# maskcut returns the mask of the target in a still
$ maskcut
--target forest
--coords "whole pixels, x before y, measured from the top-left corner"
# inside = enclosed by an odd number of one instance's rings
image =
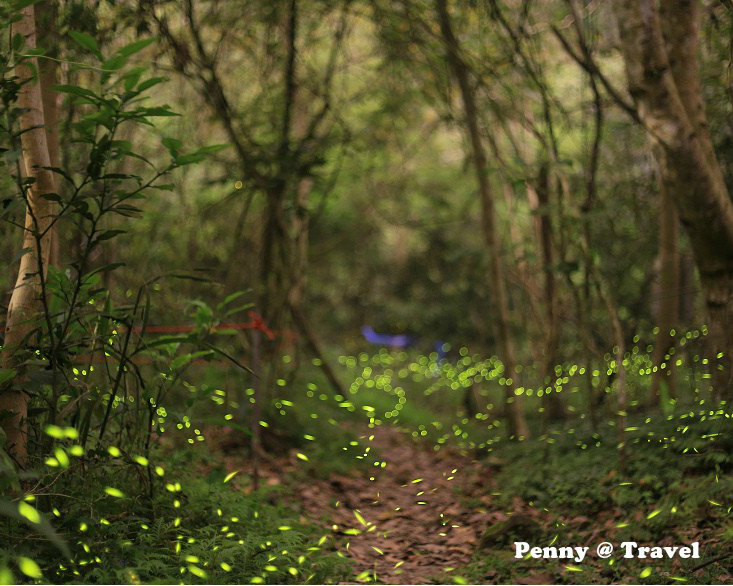
[[[0,584],[728,584],[733,577],[733,332],[733,2],[729,0],[3,0],[0,11]]]

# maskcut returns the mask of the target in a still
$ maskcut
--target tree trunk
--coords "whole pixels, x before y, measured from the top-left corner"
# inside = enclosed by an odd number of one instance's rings
[[[276,328],[282,327],[281,320],[290,298],[290,289],[292,281],[292,265],[294,241],[291,234],[286,202],[299,189],[299,180],[294,163],[294,119],[296,115],[296,101],[299,85],[296,76],[296,62],[298,27],[298,5],[296,0],[289,0],[287,7],[283,14],[282,31],[285,48],[285,54],[283,76],[283,100],[281,128],[275,157],[277,170],[276,174],[270,181],[270,187],[267,191],[260,274],[262,283],[261,296],[259,304],[266,322]]]
[[[733,207],[719,162],[714,151],[706,119],[701,91],[697,50],[700,25],[700,8],[697,0],[666,0],[658,5],[650,0],[614,0],[630,93],[634,99],[638,114],[654,147],[654,154],[659,166],[663,187],[676,204],[681,222],[689,236],[701,279],[708,316],[708,337],[713,354],[712,359],[715,389],[719,396],[730,397],[731,375],[731,355],[733,345]]]
[[[600,296],[606,308],[612,326],[615,346],[615,358],[617,373],[615,378],[616,390],[616,395],[619,461],[619,470],[623,475],[626,471],[627,465],[626,434],[627,401],[626,386],[626,368],[624,364],[625,354],[625,341],[622,327],[617,310],[617,306],[609,293],[597,268],[593,264],[593,273]]]
[[[19,362],[18,352],[24,348],[28,336],[34,329],[43,309],[42,300],[43,288],[50,256],[51,230],[53,208],[50,201],[44,198],[45,194],[56,193],[56,179],[54,173],[42,168],[51,166],[45,125],[41,86],[33,78],[37,60],[25,62],[17,67],[18,78],[24,82],[18,96],[18,106],[23,112],[20,117],[20,127],[26,131],[21,134],[21,144],[26,175],[36,180],[26,191],[27,202],[23,248],[30,250],[21,257],[17,281],[9,303],[5,334],[5,342],[1,359],[2,367],[8,369],[16,367]],[[8,439],[8,450],[22,468],[27,461],[27,421],[28,395],[20,388],[21,380],[17,375],[11,387],[0,392],[0,411],[9,411],[14,415],[3,420],[2,424]],[[22,35],[26,42],[26,49],[36,48],[35,14],[33,5],[22,9],[22,17],[14,26],[15,32]]]
[[[544,355],[544,342],[545,337],[543,317],[543,312],[540,306],[540,300],[542,293],[536,282],[534,268],[529,266],[520,228],[517,224],[511,223],[508,227],[508,231],[512,250],[515,270],[514,274],[508,273],[507,280],[511,282],[512,276],[519,285],[524,289],[529,306],[529,311],[523,312],[518,316],[519,324],[523,331],[528,332],[535,326],[540,330],[539,343],[534,345],[532,356],[535,362],[540,363]],[[510,218],[515,212],[514,198],[515,194],[511,185],[505,181],[503,187],[504,202]],[[533,188],[527,185],[528,198],[532,198]]]
[[[651,403],[657,406],[661,400],[660,387],[663,380],[668,390],[672,394],[676,387],[676,381],[674,361],[669,354],[674,346],[674,338],[670,334],[671,330],[677,326],[680,312],[680,268],[679,245],[679,220],[674,203],[663,188],[660,195],[659,232],[659,281],[656,317],[656,325],[659,329],[654,350],[653,363],[658,369],[652,376],[651,387]],[[664,362],[665,368],[661,367]]]
[[[301,308],[290,305],[290,309],[296,325],[305,338],[308,345],[313,353],[320,361],[320,367],[333,389],[338,393],[342,395],[346,395],[346,390],[339,380],[320,345],[319,341],[302,312]]]
[[[253,403],[250,422],[251,440],[251,453],[253,473],[252,476],[253,490],[258,490],[260,485],[259,464],[262,454],[261,427],[260,422],[262,415],[262,406],[265,400],[262,393],[261,376],[262,371],[261,367],[260,352],[262,332],[257,329],[252,329],[252,351],[251,355],[252,367],[252,384],[254,404]]]
[[[529,191],[530,202],[535,213],[536,229],[541,255],[542,274],[544,278],[545,324],[546,322],[543,360],[541,370],[543,385],[547,385],[545,391],[548,418],[555,420],[565,418],[566,412],[561,397],[552,390],[559,346],[559,325],[555,275],[554,274],[555,257],[552,234],[553,234],[552,219],[550,213],[550,174],[547,164],[541,166],[536,183],[536,189]]]
[[[489,265],[488,278],[494,309],[492,319],[494,323],[500,358],[504,364],[505,388],[505,403],[510,437],[517,438],[529,437],[528,430],[521,405],[520,396],[515,395],[514,391],[516,380],[514,342],[510,331],[508,301],[501,256],[500,238],[496,226],[494,199],[488,175],[488,168],[485,151],[481,139],[474,90],[469,79],[469,70],[460,53],[460,48],[453,31],[446,0],[436,0],[441,32],[446,49],[449,65],[459,87],[465,118],[465,122],[471,145],[471,151],[478,184],[481,207],[482,230],[488,254]]]
[[[44,117],[50,164],[57,168],[61,167],[60,156],[59,121],[59,94],[49,88],[58,85],[58,62],[53,59],[41,59],[38,63]],[[36,10],[39,45],[45,49],[47,57],[58,58],[58,37],[56,27],[58,8],[55,0],[50,0],[36,5]],[[49,259],[49,264],[55,266],[59,263],[60,248],[59,233],[55,228],[51,230],[51,249]],[[57,205],[50,203],[55,212]]]

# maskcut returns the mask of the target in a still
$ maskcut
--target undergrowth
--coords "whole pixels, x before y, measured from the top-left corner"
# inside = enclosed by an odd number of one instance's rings
[[[495,450],[486,465],[494,469],[491,494],[497,506],[527,522],[513,531],[510,524],[486,528],[492,539],[484,539],[471,564],[459,570],[458,583],[512,582],[530,577],[556,583],[588,584],[629,580],[656,583],[714,583],[727,580],[733,525],[728,497],[733,490],[733,460],[729,434],[724,433],[731,420],[721,409],[696,413],[687,412],[630,421],[629,451],[625,469],[619,468],[617,432],[611,425],[595,434],[585,429],[555,429],[549,444],[546,437],[519,443],[507,443]],[[514,540],[531,541],[533,546],[576,545],[595,547],[604,540],[617,545],[617,552],[610,560],[601,560],[591,554],[581,565],[567,560],[514,559]],[[624,559],[618,551],[618,543],[631,540],[644,545],[684,545],[698,540],[702,545],[702,560]],[[516,498],[527,504],[528,509],[516,511]]]
[[[134,461],[129,455],[112,450],[113,454],[88,454],[42,485],[50,487],[43,493],[27,492],[25,516],[55,517],[53,525],[70,550],[68,559],[55,550],[53,543],[42,538],[21,521],[5,524],[0,562],[2,583],[36,579],[56,583],[333,583],[349,574],[349,564],[334,551],[329,537],[323,531],[299,516],[298,511],[281,503],[280,487],[265,487],[257,491],[242,490],[248,484],[233,475],[224,476],[213,452],[192,450],[156,453],[157,459]]]

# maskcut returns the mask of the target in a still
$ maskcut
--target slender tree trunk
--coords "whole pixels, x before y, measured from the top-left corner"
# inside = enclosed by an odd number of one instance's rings
[[[320,344],[318,337],[308,321],[303,304],[307,287],[307,275],[309,251],[309,236],[310,220],[308,203],[313,184],[313,178],[307,175],[296,177],[297,184],[294,196],[294,205],[295,209],[292,221],[291,253],[290,272],[291,280],[288,293],[288,302],[295,325],[304,337],[307,345],[311,352],[320,362],[320,367],[329,382],[338,393],[344,395],[345,391]],[[309,119],[309,105],[303,94],[303,88],[296,83],[293,92],[293,134],[296,141],[302,140],[307,131]]]
[[[300,308],[293,306],[289,306],[294,319],[296,327],[300,330],[312,352],[320,361],[320,367],[333,389],[340,394],[345,395],[346,391],[338,378],[326,357],[325,353],[321,347],[317,337],[308,323]]]
[[[298,4],[296,0],[289,0],[282,16],[283,20],[281,26],[285,49],[285,56],[283,66],[283,102],[276,157],[277,172],[270,180],[267,192],[262,248],[262,259],[260,274],[262,285],[259,305],[267,323],[273,327],[283,327],[280,322],[289,301],[292,278],[291,267],[293,252],[293,244],[286,205],[288,199],[298,187],[298,180],[293,149],[294,141],[294,123],[297,93],[299,88],[296,69],[297,42],[299,21]]]
[[[660,387],[663,381],[669,392],[673,393],[676,387],[676,372],[674,361],[669,354],[674,346],[674,338],[670,334],[671,330],[677,326],[680,312],[680,267],[679,244],[679,218],[673,201],[662,186],[660,197],[659,230],[659,282],[657,306],[656,325],[659,329],[654,349],[653,364],[659,369],[652,375],[651,386],[651,404],[659,405],[660,398]],[[664,362],[666,368],[660,368]]]
[[[18,65],[17,72],[23,84],[18,97],[18,106],[23,112],[20,117],[20,127],[26,131],[21,134],[21,144],[26,175],[36,180],[26,191],[27,204],[23,248],[30,250],[21,257],[17,281],[9,303],[5,334],[5,343],[1,358],[2,368],[11,369],[19,364],[18,352],[25,347],[27,337],[34,329],[43,309],[42,300],[43,288],[42,283],[45,279],[51,251],[51,226],[53,209],[44,195],[56,192],[56,179],[53,173],[43,168],[51,165],[40,84],[33,78],[37,59]],[[0,392],[0,411],[9,411],[14,415],[3,420],[3,427],[8,439],[8,450],[22,468],[27,461],[27,421],[28,396],[20,387],[23,382],[17,376],[10,387]],[[25,38],[27,50],[36,47],[35,13],[33,5],[22,9],[22,18],[14,26],[14,31]]]
[[[298,312],[304,312],[303,306],[306,292],[309,249],[309,230],[310,226],[309,203],[310,196],[313,185],[313,179],[309,174],[304,176],[300,173],[296,173],[294,179],[295,187],[293,197],[293,211],[291,221],[291,231],[290,236],[292,251],[290,258],[290,281],[288,295],[288,304]],[[309,120],[309,104],[305,97],[300,83],[296,83],[293,92],[293,139],[297,142],[302,141],[306,134]],[[301,348],[296,347],[296,358],[293,363],[293,370],[298,369],[300,360],[298,358]]]
[[[539,301],[542,295],[535,279],[535,274],[527,261],[527,257],[522,240],[522,236],[518,225],[512,222],[508,227],[509,236],[513,253],[515,273],[517,281],[527,293],[527,299],[529,303],[529,312],[522,312],[518,317],[523,331],[530,331],[533,325],[537,325],[541,331],[539,337],[543,339],[533,352],[533,357],[537,363],[541,362],[544,351],[543,313]],[[514,198],[514,189],[505,181],[503,190],[504,200],[510,218],[515,213]],[[528,197],[532,197],[533,188],[528,187]],[[507,278],[512,278],[510,273]]]
[[[258,304],[267,325],[279,329],[283,326],[281,322],[283,311],[288,301],[290,277],[289,272],[289,260],[291,256],[290,244],[285,207],[286,196],[285,192],[286,184],[278,180],[274,189],[267,193],[267,198],[262,236],[262,248],[260,270],[260,292]]]
[[[648,0],[614,0],[629,88],[639,116],[653,145],[664,189],[675,202],[682,225],[688,233],[702,282],[708,316],[708,337],[713,354],[714,387],[719,396],[731,397],[731,355],[733,351],[733,206],[718,159],[715,154],[706,119],[701,89],[697,50],[700,26],[700,6],[696,0],[666,0],[658,4]]]
[[[46,50],[46,55],[52,58],[39,60],[39,76],[43,105],[44,117],[50,164],[58,169],[61,165],[60,158],[59,119],[59,94],[50,88],[58,84],[58,62],[53,59],[58,57],[58,39],[56,23],[58,15],[58,9],[56,0],[49,0],[36,5],[36,10],[39,45]],[[55,266],[59,263],[60,248],[59,233],[54,228],[51,232],[51,250],[48,264]],[[49,203],[54,208],[58,207],[54,204]]]
[[[262,332],[257,329],[253,329],[251,346],[252,350],[251,361],[252,359],[252,383],[254,403],[252,407],[250,424],[251,438],[251,452],[253,474],[252,475],[253,489],[258,490],[260,485],[259,464],[262,453],[261,428],[260,421],[262,417],[262,406],[265,400],[262,393],[261,376],[262,373],[260,352]]]
[[[508,300],[501,256],[500,238],[496,225],[494,198],[488,175],[488,168],[486,156],[480,133],[474,90],[470,80],[469,69],[461,56],[459,44],[453,31],[446,0],[436,0],[441,32],[446,49],[449,65],[459,87],[465,118],[465,122],[471,145],[471,151],[478,184],[481,207],[482,230],[488,253],[489,267],[488,280],[493,302],[494,312],[492,318],[495,328],[500,358],[504,364],[506,381],[505,390],[505,402],[510,436],[516,438],[528,437],[529,433],[521,404],[520,396],[515,395],[514,390],[516,381],[514,341],[510,329]]]
[[[616,363],[617,373],[615,380],[616,387],[618,439],[619,461],[619,472],[625,473],[627,466],[626,433],[627,402],[626,383],[626,369],[624,364],[625,354],[625,341],[622,327],[614,300],[607,290],[600,274],[593,264],[593,273],[600,296],[606,308],[612,326],[616,353],[614,357]]]
[[[547,165],[542,165],[536,183],[536,189],[530,191],[530,203],[535,211],[536,228],[542,262],[542,273],[544,278],[545,332],[543,359],[541,373],[543,384],[552,387],[552,382],[555,378],[554,369],[558,362],[559,338],[559,326],[555,274],[554,275],[555,255],[553,243],[553,229],[550,208],[550,173]],[[546,404],[549,418],[557,420],[566,417],[566,412],[561,398],[557,393],[551,392],[547,395]]]
[[[581,338],[581,353],[584,364],[584,374],[586,390],[586,398],[591,429],[595,432],[598,426],[597,401],[593,383],[593,372],[594,357],[602,353],[595,343],[593,335],[592,322],[592,311],[593,307],[590,287],[585,285],[589,282],[589,267],[586,261],[584,269],[584,282],[582,287],[577,286],[568,271],[564,271],[564,279],[571,294],[576,308],[577,324],[577,330]],[[570,197],[570,188],[566,177],[556,170],[557,180],[555,181],[560,220],[558,230],[558,251],[559,260],[563,263],[567,263],[567,245],[566,240],[563,236],[564,227],[562,202]],[[584,214],[583,240],[585,249],[589,246],[589,232],[586,228],[588,214]],[[589,181],[586,186],[588,191],[594,189],[594,184]],[[557,165],[557,155],[553,157]]]

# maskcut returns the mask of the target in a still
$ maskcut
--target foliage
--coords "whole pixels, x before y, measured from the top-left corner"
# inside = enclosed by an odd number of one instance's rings
[[[176,583],[180,580],[195,583],[297,583],[306,580],[321,583],[336,581],[347,572],[347,563],[330,551],[331,545],[314,527],[300,522],[296,512],[287,506],[275,504],[282,496],[272,491],[244,494],[233,480],[224,481],[209,457],[196,457],[185,449],[169,458],[157,452],[148,463],[139,458],[129,462],[127,455],[90,454],[74,461],[66,471],[39,480],[39,487],[53,481],[55,496],[28,494],[20,504],[32,513],[44,508],[52,511],[55,525],[70,547],[71,555],[62,557],[43,541],[26,539],[34,534],[21,523],[6,524],[3,531],[6,545],[0,563],[14,569],[16,578],[32,579],[18,560],[25,559],[37,560],[44,580],[50,583]],[[85,483],[78,483],[79,474],[84,474]],[[165,461],[165,470],[158,462]]]

